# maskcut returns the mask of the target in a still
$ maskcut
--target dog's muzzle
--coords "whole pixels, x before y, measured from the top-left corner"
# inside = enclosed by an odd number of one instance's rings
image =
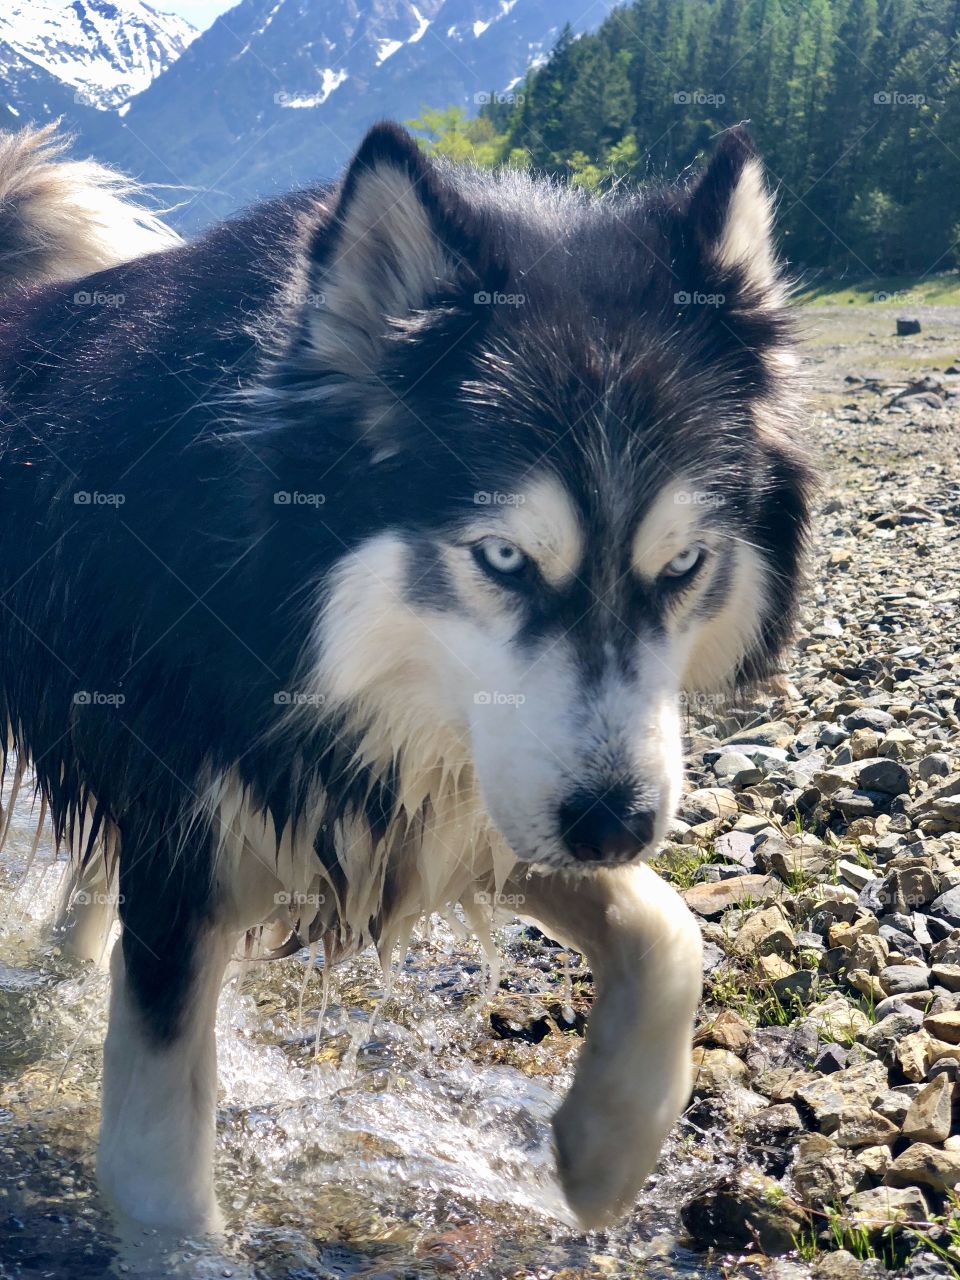
[[[629,863],[640,857],[653,840],[656,823],[656,813],[647,810],[627,809],[612,796],[585,792],[576,794],[560,806],[559,822],[562,839],[569,852],[578,863],[604,865]]]

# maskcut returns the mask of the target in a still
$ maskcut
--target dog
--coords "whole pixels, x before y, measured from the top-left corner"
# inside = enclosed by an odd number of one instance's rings
[[[57,839],[82,868],[75,916],[120,903],[104,1064],[98,1180],[115,1211],[156,1227],[202,1232],[222,1225],[212,1189],[216,1095],[215,1012],[223,975],[241,939],[265,928],[267,957],[322,939],[326,962],[373,943],[389,959],[425,913],[460,908],[479,929],[501,901],[589,958],[599,989],[574,1081],[553,1122],[559,1174],[569,1205],[586,1228],[628,1211],[691,1091],[691,1031],[701,987],[700,931],[679,896],[647,865],[668,828],[681,785],[683,695],[753,680],[774,669],[794,621],[808,521],[810,474],[799,425],[787,291],[772,239],[772,198],[748,134],[729,130],[695,180],[597,197],[521,172],[478,173],[430,160],[398,125],[372,127],[339,184],[273,199],[183,244],[107,169],[64,161],[48,131],[7,138],[0,153],[2,555],[0,561],[0,699],[15,787],[30,766]]]

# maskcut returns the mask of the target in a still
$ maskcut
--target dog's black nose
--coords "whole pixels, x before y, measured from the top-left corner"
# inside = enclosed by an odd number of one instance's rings
[[[573,857],[584,863],[623,862],[638,856],[652,840],[655,826],[655,816],[651,811],[626,812],[608,796],[583,794],[560,806],[560,824],[563,840]]]

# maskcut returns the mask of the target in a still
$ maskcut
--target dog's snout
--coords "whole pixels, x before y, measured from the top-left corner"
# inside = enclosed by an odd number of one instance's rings
[[[577,861],[587,863],[624,862],[638,856],[653,838],[655,827],[655,813],[645,811],[627,810],[612,797],[596,794],[579,794],[560,806],[560,825],[564,844]]]

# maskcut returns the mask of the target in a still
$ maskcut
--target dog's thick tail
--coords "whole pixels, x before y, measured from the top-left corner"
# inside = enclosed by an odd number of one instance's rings
[[[142,203],[142,191],[136,184],[98,162],[63,159],[66,141],[52,124],[41,128],[26,128],[14,134],[0,134],[0,295],[20,286],[70,280],[177,244],[181,238]]]

